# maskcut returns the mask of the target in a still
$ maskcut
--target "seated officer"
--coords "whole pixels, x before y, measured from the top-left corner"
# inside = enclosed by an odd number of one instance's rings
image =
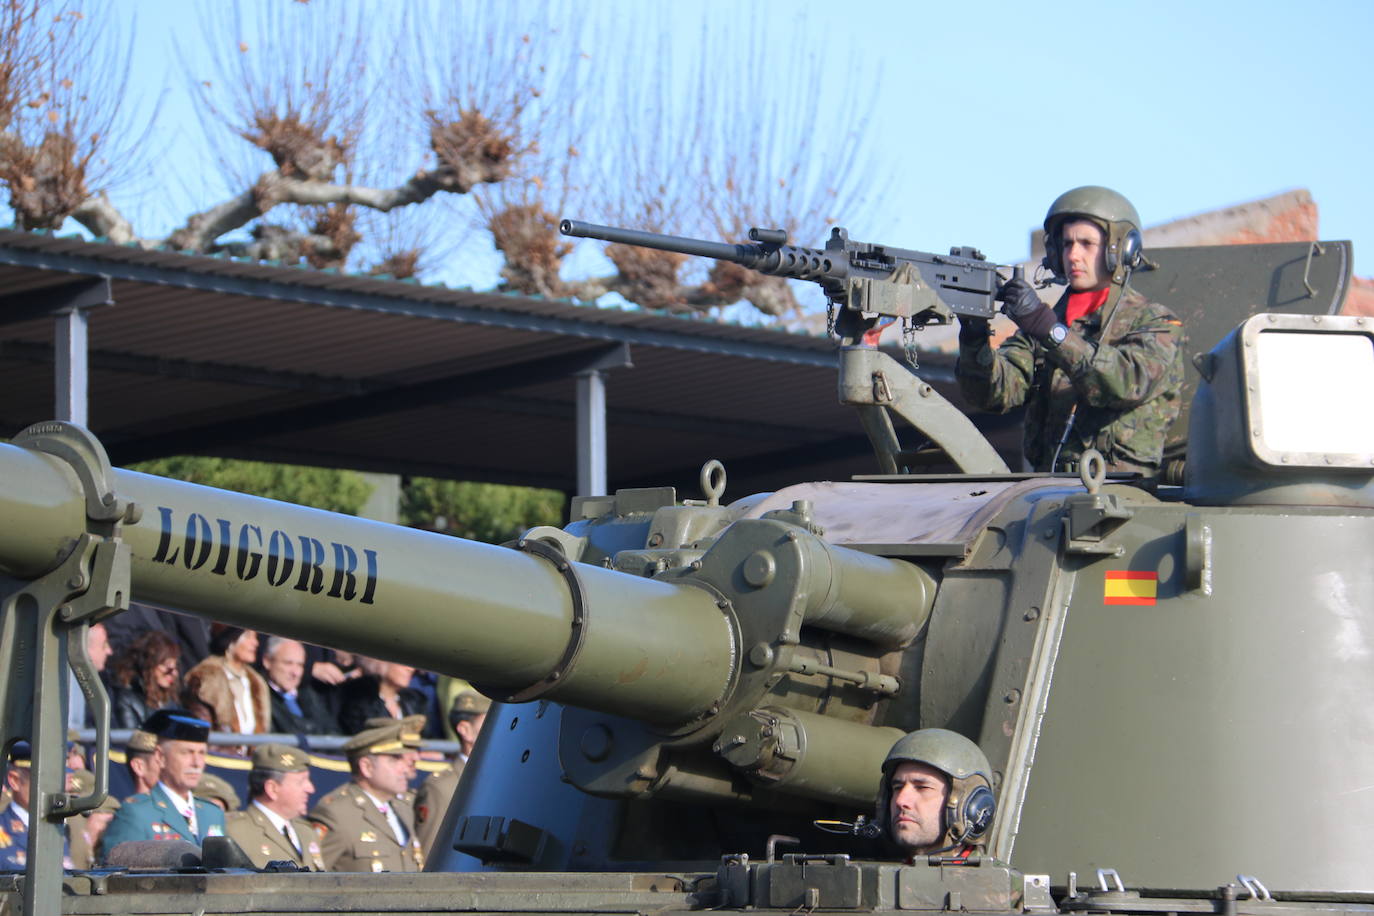
[[[995,811],[995,800],[991,788],[991,768],[978,746],[960,734],[942,729],[924,729],[907,734],[895,743],[884,762],[875,819],[885,836],[898,846],[909,865],[919,856],[938,855],[964,860],[982,845]]]
[[[160,774],[159,781],[148,793],[131,796],[115,814],[105,834],[103,848],[107,857],[121,843],[133,840],[182,840],[199,845],[205,837],[224,835],[224,813],[216,803],[195,797],[194,792],[204,772],[206,747],[210,727],[208,722],[193,717],[184,710],[166,709],[151,715],[145,723],[145,729],[157,736],[157,749],[154,755]]]
[[[424,863],[410,809],[395,803],[396,796],[406,791],[408,780],[408,750],[402,740],[403,723],[399,720],[390,725],[362,730],[344,745],[353,779],[326,795],[308,815],[322,833],[321,844],[325,866],[332,871],[420,871]]]
[[[121,807],[120,802],[108,794],[102,804],[92,811],[67,819],[71,860],[73,869],[84,870],[93,868],[100,857],[99,853],[104,833],[117,810]],[[89,795],[94,789],[94,776],[89,770],[79,769],[69,776],[68,791],[80,796]]]
[[[31,782],[30,765],[30,745],[23,740],[13,744],[5,774],[5,784],[10,796],[8,803],[0,812],[0,871],[24,871],[26,867]]]
[[[286,860],[308,870],[321,871],[325,868],[317,835],[312,825],[304,819],[314,787],[310,778],[306,752],[283,744],[265,744],[254,749],[249,777],[250,804],[245,810],[228,814],[227,833],[244,851],[258,868],[264,868],[268,862]]]

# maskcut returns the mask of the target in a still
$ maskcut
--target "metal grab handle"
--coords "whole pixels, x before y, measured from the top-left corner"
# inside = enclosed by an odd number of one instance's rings
[[[1302,282],[1307,292],[1307,298],[1315,298],[1317,291],[1309,282],[1310,269],[1314,253],[1319,256],[1325,253],[1324,249],[1318,242],[1312,241],[1307,254]]]
[[[69,665],[93,718],[95,731],[93,766],[94,786],[91,794],[69,799],[62,814],[69,816],[93,810],[105,801],[109,788],[110,706],[109,697],[89,656],[87,649],[87,637],[90,621],[83,621],[70,629],[68,637],[68,651]]]

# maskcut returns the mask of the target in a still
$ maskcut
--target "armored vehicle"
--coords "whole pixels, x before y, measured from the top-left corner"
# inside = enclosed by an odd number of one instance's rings
[[[34,744],[28,871],[0,880],[0,910],[26,914],[459,912],[508,913],[864,912],[1374,914],[1374,417],[1374,319],[1337,316],[1349,276],[1349,244],[1156,251],[1137,284],[1251,315],[1198,357],[1185,458],[1164,482],[1109,478],[1089,459],[1077,475],[1014,474],[968,422],[907,366],[861,340],[880,315],[929,321],[945,306],[941,283],[976,259],[970,250],[903,272],[910,290],[883,290],[868,275],[836,280],[839,388],[873,438],[880,473],[724,500],[725,470],[706,465],[702,498],[682,499],[668,487],[575,498],[566,528],[535,528],[507,547],[478,544],[114,469],[92,434],[62,422],[36,424],[0,447],[0,647],[5,668],[0,739]],[[392,659],[467,678],[500,703],[489,716],[425,874],[303,874],[246,870],[231,845],[208,842],[199,857],[147,868],[62,873],[60,821],[99,802],[106,785],[107,741],[99,741],[94,794],[68,795],[60,766],[68,665],[107,735],[109,706],[84,654],[84,627],[127,605],[130,595],[229,623]],[[976,741],[990,762],[996,811],[978,855],[900,860],[868,829],[885,754],[906,731],[944,727]],[[911,475],[896,416],[946,452],[957,474]],[[1215,316],[1184,311],[1196,350]]]

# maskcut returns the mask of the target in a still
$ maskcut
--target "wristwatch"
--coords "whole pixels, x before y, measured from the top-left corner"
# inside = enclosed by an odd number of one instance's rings
[[[1062,344],[1068,335],[1069,330],[1063,323],[1056,323],[1051,328],[1049,332],[1047,341],[1049,345],[1056,348]]]

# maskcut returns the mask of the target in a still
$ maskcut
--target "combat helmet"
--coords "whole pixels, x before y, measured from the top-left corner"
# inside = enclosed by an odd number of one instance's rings
[[[1063,222],[1074,219],[1087,219],[1098,225],[1106,235],[1106,265],[1115,284],[1121,285],[1130,271],[1139,266],[1142,259],[1142,239],[1140,219],[1135,207],[1119,192],[1100,186],[1083,186],[1064,192],[1050,205],[1044,220],[1044,244],[1046,253],[1042,265],[1052,273],[1056,283],[1065,283],[1060,245],[1060,228]]]
[[[951,787],[945,810],[944,849],[967,845],[980,846],[995,814],[995,800],[991,786],[991,768],[985,755],[975,743],[962,735],[946,729],[930,728],[911,732],[899,739],[890,750],[883,764],[874,823],[881,828],[883,837],[890,837],[889,808],[892,795],[891,777],[898,764],[906,762],[920,763],[935,768],[950,778]]]

